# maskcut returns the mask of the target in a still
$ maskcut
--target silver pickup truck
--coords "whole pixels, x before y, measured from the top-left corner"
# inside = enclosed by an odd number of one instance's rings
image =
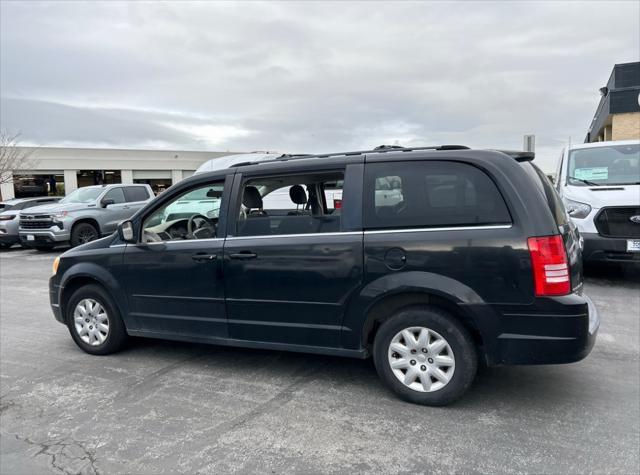
[[[73,247],[99,238],[114,232],[119,222],[128,219],[145,204],[155,196],[148,185],[117,185],[90,186],[77,189],[55,204],[34,207],[20,213],[19,226],[20,241],[25,246],[41,250],[48,250],[59,244],[69,243]]]

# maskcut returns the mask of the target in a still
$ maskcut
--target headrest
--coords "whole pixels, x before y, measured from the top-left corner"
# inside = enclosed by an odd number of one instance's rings
[[[307,203],[307,197],[306,193],[304,189],[301,185],[294,185],[290,187],[289,192],[290,197],[293,202],[298,205],[303,205]]]
[[[263,203],[262,198],[258,190],[255,186],[247,186],[244,190],[242,203],[246,207],[250,209],[260,209],[263,207]]]

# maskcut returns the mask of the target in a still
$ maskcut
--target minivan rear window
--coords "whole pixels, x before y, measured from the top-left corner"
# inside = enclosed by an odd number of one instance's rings
[[[511,218],[504,200],[492,179],[480,169],[466,163],[434,161],[417,161],[413,162],[395,162],[371,163],[366,165],[365,180],[364,220],[366,229],[414,227],[444,227],[510,224]]]
[[[564,207],[563,203],[555,189],[545,174],[535,165],[529,161],[520,162],[520,165],[536,185],[544,197],[557,225],[560,226],[568,224],[568,216]]]

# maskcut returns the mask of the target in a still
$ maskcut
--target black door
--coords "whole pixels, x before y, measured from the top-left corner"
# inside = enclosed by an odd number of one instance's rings
[[[351,294],[362,285],[362,235],[357,220],[361,206],[358,193],[345,192],[355,179],[354,188],[361,185],[362,165],[353,165],[344,170],[333,170],[310,175],[245,177],[236,176],[235,193],[237,203],[230,208],[229,217],[234,216],[235,222],[225,245],[225,285],[230,338],[236,339],[308,346],[339,347],[344,307]]]
[[[166,204],[154,210],[144,217],[140,244],[128,244],[124,256],[130,312],[130,316],[142,331],[207,339],[227,336],[227,331],[222,274],[222,257],[224,239],[219,236],[223,231],[224,204],[226,200],[223,180],[198,185],[178,194]]]

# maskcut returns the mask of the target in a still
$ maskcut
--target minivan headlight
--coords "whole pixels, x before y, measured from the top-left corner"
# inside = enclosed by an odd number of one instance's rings
[[[52,267],[52,273],[54,277],[57,273],[60,261],[60,257],[58,255],[54,260]]]
[[[587,217],[591,211],[591,206],[587,204],[565,198],[564,199],[565,206],[569,215],[573,218],[583,219]]]

